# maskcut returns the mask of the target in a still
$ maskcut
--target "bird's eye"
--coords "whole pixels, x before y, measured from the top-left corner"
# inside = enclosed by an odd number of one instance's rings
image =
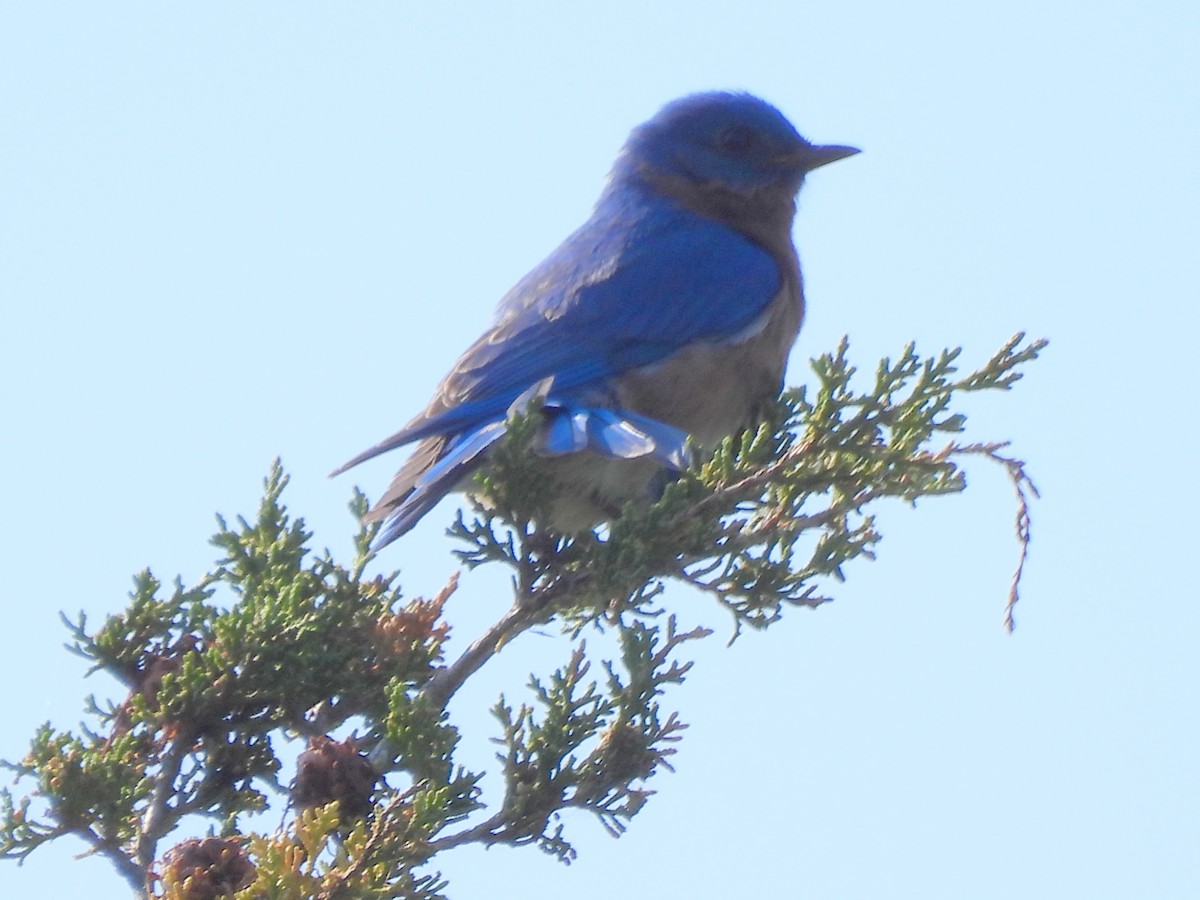
[[[722,151],[731,155],[743,155],[754,149],[760,142],[760,135],[752,129],[744,126],[735,125],[722,130],[717,137],[718,146]]]

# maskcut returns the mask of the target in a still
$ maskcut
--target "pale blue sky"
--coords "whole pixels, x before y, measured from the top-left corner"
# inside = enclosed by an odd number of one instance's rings
[[[7,3],[0,6],[0,363],[7,652],[0,656],[6,699],[0,756],[19,757],[38,722],[75,726],[83,693],[106,688],[63,650],[58,610],[117,611],[138,568],[191,581],[211,562],[212,513],[251,513],[271,458],[281,454],[294,479],[287,498],[327,546],[346,553],[352,525],[343,508],[354,482],[378,494],[401,454],[330,483],[324,473],[404,422],[486,321],[498,297],[586,216],[624,134],[667,100],[703,88],[749,89],[776,104],[814,141],[857,144],[864,154],[816,173],[804,190],[797,232],[811,306],[789,381],[807,379],[806,361],[848,333],[864,368],[914,338],[927,354],[959,343],[976,363],[1021,328],[1054,343],[1013,394],[971,404],[973,438],[1010,438],[1043,489],[1016,635],[999,627],[1015,548],[1009,487],[998,469],[973,465],[967,496],[881,510],[881,559],[852,567],[836,603],[726,648],[710,639],[689,682],[667,698],[693,726],[649,807],[618,842],[586,818],[569,822],[581,859],[568,869],[533,849],[456,852],[439,859],[456,899],[634,897],[975,898],[1200,897],[1197,701],[1200,614],[1193,569],[1197,430],[1194,421],[1200,207],[1200,8],[1194,2],[800,3],[425,4],[157,3]],[[486,706],[566,655],[555,638],[531,636],[513,644],[456,703],[467,732],[464,761],[493,770]],[[124,898],[126,890],[105,861],[71,862],[76,844],[0,868],[0,896]],[[434,592],[451,570],[445,505],[384,556],[413,594]],[[459,645],[503,608],[503,577],[471,575],[451,610]],[[720,615],[679,590],[667,602],[687,620],[727,627]]]

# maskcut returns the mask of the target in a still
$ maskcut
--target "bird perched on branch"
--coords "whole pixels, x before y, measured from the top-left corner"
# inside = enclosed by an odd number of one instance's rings
[[[459,359],[428,405],[400,431],[351,460],[333,474],[412,441],[418,446],[366,518],[387,523],[376,544],[381,547],[409,531],[444,495],[466,484],[507,428],[513,410],[542,417],[533,446],[557,486],[547,528],[571,534],[613,518],[627,501],[657,498],[667,480],[690,464],[692,448],[707,449],[755,421],[762,409],[779,395],[787,357],[805,313],[801,274],[791,235],[796,196],[808,171],[859,152],[853,147],[811,144],[770,104],[744,93],[702,93],[675,100],[630,134],[590,219],[502,298],[490,327]]]

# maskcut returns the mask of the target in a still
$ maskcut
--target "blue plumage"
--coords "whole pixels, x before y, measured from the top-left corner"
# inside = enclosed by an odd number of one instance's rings
[[[664,471],[678,471],[690,464],[689,434],[702,448],[752,422],[762,404],[779,394],[786,359],[804,314],[800,273],[790,234],[797,192],[807,171],[858,151],[807,143],[773,107],[747,94],[694,94],[669,105],[630,136],[591,218],[501,300],[492,327],[460,358],[425,411],[396,434],[347,463],[342,470],[405,443],[422,442],[367,517],[388,520],[380,546],[408,531],[436,502],[485,461],[513,409],[540,411],[546,420],[534,446],[561,490],[547,526],[562,531],[578,531],[614,515],[626,501],[653,496]]]

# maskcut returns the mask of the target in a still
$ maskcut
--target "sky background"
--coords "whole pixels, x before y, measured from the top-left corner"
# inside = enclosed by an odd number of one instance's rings
[[[1011,490],[999,468],[973,463],[965,496],[880,508],[880,559],[851,566],[834,603],[724,648],[727,618],[680,588],[666,602],[686,622],[716,626],[686,684],[665,698],[692,726],[656,796],[619,842],[586,817],[567,820],[581,858],[569,868],[532,849],[459,850],[437,858],[456,900],[630,897],[981,898],[1200,897],[1200,734],[1197,727],[1200,613],[1194,576],[1200,104],[1200,4],[1188,2],[610,3],[598,4],[0,3],[0,487],[5,561],[0,756],[18,759],[41,721],[75,728],[85,692],[109,689],[63,649],[59,610],[101,618],[120,609],[138,569],[191,583],[213,562],[213,512],[252,514],[270,461],[279,454],[294,479],[284,498],[335,553],[348,554],[353,524],[344,508],[355,482],[377,496],[404,457],[398,453],[330,482],[326,472],[405,422],[484,325],[501,294],[586,217],[625,134],[671,98],[707,88],[747,89],[773,102],[813,141],[859,145],[863,154],[812,175],[795,228],[811,304],[788,382],[812,380],[806,362],[847,335],[864,370],[913,339],[926,355],[961,344],[964,364],[980,363],[1018,329],[1053,342],[1013,392],[971,402],[970,439],[1010,439],[1042,489],[1016,634],[1000,628],[1015,547]],[[515,641],[456,701],[466,763],[493,770],[489,704],[564,660],[568,646],[549,633]],[[107,861],[71,861],[83,846],[66,842],[0,868],[0,897],[129,896]],[[382,556],[412,595],[431,595],[452,571],[448,503]],[[469,575],[450,609],[459,648],[506,607],[503,575]]]

